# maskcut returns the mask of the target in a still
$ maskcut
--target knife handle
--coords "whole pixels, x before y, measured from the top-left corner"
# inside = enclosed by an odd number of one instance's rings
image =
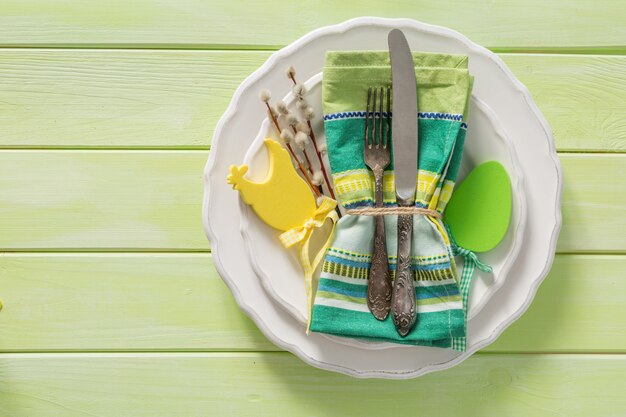
[[[411,268],[411,247],[413,227],[413,215],[398,215],[398,245],[396,274],[393,288],[392,307],[394,324],[399,334],[404,337],[408,334],[415,324],[416,318],[416,300],[413,276],[413,272]]]

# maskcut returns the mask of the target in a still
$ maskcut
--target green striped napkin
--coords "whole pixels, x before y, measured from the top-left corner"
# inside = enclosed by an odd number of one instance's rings
[[[373,245],[374,217],[346,215],[338,222],[333,240],[325,256],[312,311],[310,330],[341,336],[398,343],[464,349],[466,318],[457,271],[448,234],[441,220],[433,216],[415,215],[412,251],[417,307],[417,325],[406,337],[399,336],[390,317],[380,322],[369,312],[366,302],[366,290]],[[467,56],[416,52],[414,59],[420,112],[418,116],[419,140],[418,182],[416,192],[416,206],[435,209],[442,214],[451,196],[461,159],[465,137],[468,107],[473,79],[467,69]],[[363,159],[363,138],[368,87],[391,86],[391,71],[388,52],[328,52],[324,69],[323,90],[324,123],[330,162],[337,198],[346,209],[374,205],[374,180]],[[396,264],[396,216],[385,216],[390,271],[393,278]],[[396,206],[393,161],[384,174],[384,206]]]

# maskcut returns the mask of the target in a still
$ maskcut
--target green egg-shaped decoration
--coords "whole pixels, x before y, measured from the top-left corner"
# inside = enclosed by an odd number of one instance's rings
[[[474,169],[470,173],[456,188],[446,208],[444,219],[451,231],[453,238],[459,246],[475,252],[486,252],[496,247],[505,236],[510,222],[512,206],[512,191],[509,177],[504,167],[496,161],[490,161],[480,165]]]

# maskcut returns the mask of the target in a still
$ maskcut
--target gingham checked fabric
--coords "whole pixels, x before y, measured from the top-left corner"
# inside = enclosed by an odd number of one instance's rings
[[[465,316],[467,321],[468,301],[471,283],[474,274],[475,268],[488,273],[492,273],[492,267],[480,261],[474,252],[457,245],[449,228],[446,226],[450,238],[453,256],[463,256],[463,264],[460,282],[460,288]],[[453,338],[452,347],[454,350],[461,351],[466,351],[466,337]]]

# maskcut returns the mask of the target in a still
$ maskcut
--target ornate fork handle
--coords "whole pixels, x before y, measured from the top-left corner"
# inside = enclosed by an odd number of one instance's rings
[[[367,303],[370,310],[375,317],[379,320],[386,320],[391,308],[392,288],[389,275],[388,262],[388,257],[386,245],[384,218],[383,216],[375,216],[375,233],[371,267],[367,291]],[[383,207],[383,168],[377,165],[373,170],[375,181],[375,195],[376,207]]]

